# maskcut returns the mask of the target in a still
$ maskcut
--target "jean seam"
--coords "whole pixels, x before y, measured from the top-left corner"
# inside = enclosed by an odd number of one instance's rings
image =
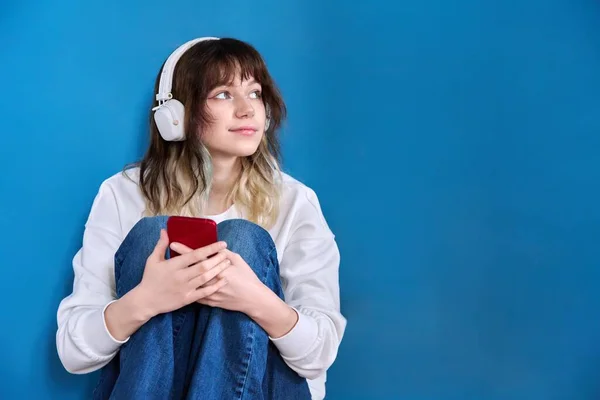
[[[244,396],[249,373],[254,351],[255,335],[255,329],[253,328],[249,337],[250,341],[249,346],[249,352],[244,364],[245,370],[243,376],[239,393],[239,399],[241,400]]]
[[[271,264],[273,264],[272,260],[273,258],[273,253],[275,253],[275,259],[277,259],[277,249],[275,245],[271,245],[271,249],[268,252],[267,261]]]
[[[178,324],[175,329],[173,329],[173,341],[177,338],[179,333],[180,333],[183,326],[184,325],[187,318],[187,312],[181,310],[181,314],[177,316],[178,322]],[[174,319],[173,317],[172,319],[172,323],[174,327],[175,328]]]

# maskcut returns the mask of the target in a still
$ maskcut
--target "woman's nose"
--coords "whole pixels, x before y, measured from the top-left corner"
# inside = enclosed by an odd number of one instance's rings
[[[238,118],[249,117],[253,117],[254,115],[254,109],[251,104],[247,99],[238,99],[236,102],[236,115]]]

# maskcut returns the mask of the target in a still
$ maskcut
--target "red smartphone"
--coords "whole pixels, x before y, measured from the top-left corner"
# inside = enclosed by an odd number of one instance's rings
[[[175,242],[181,243],[192,249],[203,247],[217,242],[217,225],[215,221],[209,219],[193,217],[175,216],[170,216],[167,221],[167,232],[170,243]],[[175,257],[181,254],[169,249],[171,257]]]

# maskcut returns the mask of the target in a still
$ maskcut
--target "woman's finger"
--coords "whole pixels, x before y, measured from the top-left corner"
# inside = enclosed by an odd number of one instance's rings
[[[205,298],[215,293],[223,287],[228,283],[226,279],[218,279],[214,284],[210,285],[206,285],[199,288],[194,292],[195,301]]]
[[[179,256],[173,259],[176,264],[179,268],[186,268],[192,265],[205,260],[209,258],[217,253],[222,250],[226,248],[226,243],[222,241],[216,242],[210,245],[193,250]],[[178,243],[179,245],[183,246],[188,249],[190,248],[182,244]],[[176,244],[175,248],[180,248]]]
[[[198,288],[202,286],[211,286],[215,284],[219,279],[223,279],[219,275],[232,265],[226,260],[221,263],[204,274],[196,278],[190,282],[193,288]]]
[[[218,253],[213,257],[196,264],[189,267],[185,272],[185,276],[187,280],[191,281],[205,275],[209,272],[220,267],[228,266],[232,263],[225,257],[227,256],[223,253]],[[206,282],[210,279],[208,279],[204,282]]]
[[[190,248],[181,243],[177,242],[174,242],[169,245],[170,249],[180,254],[186,254],[193,251],[194,250]]]

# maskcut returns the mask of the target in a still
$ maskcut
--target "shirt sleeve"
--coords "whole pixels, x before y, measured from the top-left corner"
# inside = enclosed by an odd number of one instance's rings
[[[298,321],[292,330],[283,337],[271,339],[280,352],[285,362],[302,377],[313,379],[324,373],[332,364],[337,356],[338,349],[346,327],[346,320],[340,311],[339,276],[340,253],[333,234],[330,230],[323,216],[316,194],[307,188],[305,200],[298,207],[292,234],[283,254],[280,269],[285,300],[299,315]]]
[[[82,246],[75,255],[72,262],[74,277],[72,293],[62,300],[57,310],[57,323],[56,344],[59,357],[66,370],[72,373],[81,374],[91,372],[101,368],[113,358],[124,341],[118,341],[111,336],[105,324],[104,311],[109,304],[116,299],[114,273],[114,256],[122,240],[118,211],[114,193],[107,184],[103,182],[95,198],[85,225]]]

